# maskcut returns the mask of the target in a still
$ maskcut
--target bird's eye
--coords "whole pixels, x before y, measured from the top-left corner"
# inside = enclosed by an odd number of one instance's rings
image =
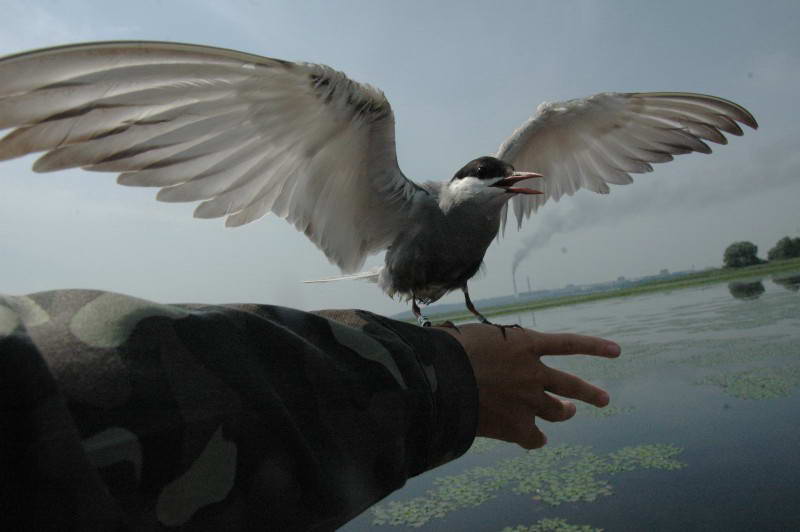
[[[480,178],[484,177],[485,173],[485,167],[481,167],[478,167],[476,174],[477,174],[476,177]]]

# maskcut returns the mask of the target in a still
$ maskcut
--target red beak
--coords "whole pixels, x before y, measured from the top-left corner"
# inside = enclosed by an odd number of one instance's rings
[[[527,188],[513,187],[514,184],[528,179],[544,177],[540,174],[531,172],[514,172],[512,175],[505,178],[490,186],[504,188],[507,193],[528,194],[543,194],[543,192],[538,190]]]

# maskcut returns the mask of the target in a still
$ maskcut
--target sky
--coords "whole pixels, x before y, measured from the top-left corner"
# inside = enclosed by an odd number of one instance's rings
[[[486,252],[486,273],[469,283],[473,300],[512,292],[511,266],[518,257],[518,285],[541,289],[670,271],[720,265],[725,246],[740,239],[754,242],[762,255],[784,235],[800,236],[800,123],[796,96],[800,93],[800,2],[784,2],[492,1],[396,2],[392,1],[302,2],[290,1],[146,0],[128,1],[0,0],[0,55],[61,44],[101,40],[164,40],[219,46],[282,59],[324,63],[383,90],[395,110],[399,167],[416,181],[449,179],[467,160],[496,151],[501,142],[534,113],[539,103],[587,96],[602,91],[682,91],[706,93],[732,100],[751,110],[761,126],[724,146],[712,145],[713,155],[682,155],[604,196],[584,191],[545,206],[518,231],[513,227]],[[0,293],[20,294],[59,288],[89,288],[111,290],[162,302],[271,303],[305,309],[358,307],[389,315],[408,309],[407,304],[389,299],[374,285],[358,281],[305,285],[301,281],[336,276],[339,272],[312,243],[284,221],[272,215],[240,228],[226,229],[221,220],[192,219],[193,204],[167,204],[154,201],[156,190],[117,186],[113,175],[72,170],[38,175],[29,169],[36,156],[0,163]],[[380,265],[381,254],[368,259],[367,267]],[[459,302],[459,292],[442,301]]]

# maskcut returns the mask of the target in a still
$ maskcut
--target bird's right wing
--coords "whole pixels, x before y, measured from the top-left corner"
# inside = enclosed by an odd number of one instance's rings
[[[722,134],[743,135],[737,121],[757,129],[756,120],[746,109],[728,100],[703,94],[662,92],[658,93],[601,93],[587,98],[540,105],[536,113],[499,147],[497,157],[511,164],[518,170],[537,172],[545,176],[530,182],[535,188],[542,191],[542,195],[517,195],[511,199],[518,226],[549,199],[557,200],[564,195],[571,195],[581,188],[607,194],[610,184],[627,184],[633,181],[630,174],[652,171],[651,163],[670,162],[674,155],[694,152],[710,153],[711,149],[703,140],[726,145],[728,139]],[[507,203],[501,220],[504,228],[508,209]]]
[[[427,193],[402,175],[396,160],[393,111],[382,92],[323,65],[289,62],[219,48],[163,42],[109,42],[57,47],[0,58],[0,129],[13,128],[0,142],[0,161],[44,150],[33,169],[43,172],[75,167],[96,171],[120,172],[118,182],[125,185],[162,187],[157,199],[170,202],[203,201],[194,212],[200,219],[227,216],[226,226],[244,225],[271,211],[297,226],[344,272],[357,271],[367,255],[385,248],[404,224],[413,196]]]

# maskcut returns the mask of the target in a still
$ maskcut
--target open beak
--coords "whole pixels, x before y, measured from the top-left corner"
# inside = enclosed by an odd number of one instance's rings
[[[513,187],[514,184],[528,179],[544,177],[540,174],[531,172],[514,172],[513,174],[490,186],[504,188],[507,193],[526,194],[543,194],[543,192],[538,190],[521,187]]]

